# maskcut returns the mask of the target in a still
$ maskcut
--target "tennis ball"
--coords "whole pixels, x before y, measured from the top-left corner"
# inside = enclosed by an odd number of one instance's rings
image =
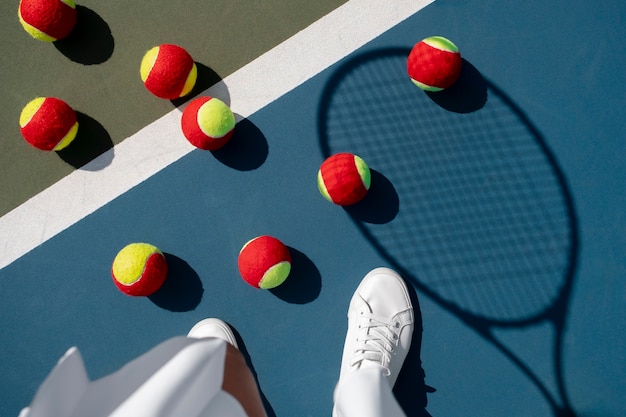
[[[317,180],[319,189],[321,193],[328,201],[341,206],[346,206],[354,204],[361,200],[366,194],[370,187],[371,181],[371,174],[368,166],[363,159],[356,155],[349,153],[338,153],[326,159],[322,164],[318,172]]]
[[[73,0],[21,0],[18,7],[18,15],[20,22],[25,30],[34,38],[42,41],[51,42],[67,37],[73,29],[77,20],[76,6]]]
[[[57,151],[66,147],[75,139],[78,129],[78,125],[76,112],[65,102],[57,98],[51,97],[40,97],[32,100],[24,107],[20,115],[19,121],[21,134],[30,145],[41,150],[50,151],[52,150]]]
[[[414,45],[408,57],[407,64],[408,73],[414,84],[424,90],[432,92],[442,91],[455,83],[461,72],[462,60],[461,55],[456,45],[446,38],[439,36],[435,36],[426,38]]]
[[[141,62],[140,71],[141,78],[145,86],[151,93],[160,98],[169,99],[176,99],[184,96],[191,92],[196,83],[197,75],[197,68],[193,59],[187,51],[180,46],[169,44],[163,44],[154,47],[146,52]]]
[[[264,235],[255,238],[247,242],[242,248],[238,257],[238,268],[243,279],[250,285],[256,288],[267,289],[275,288],[283,283],[287,278],[291,269],[291,258],[289,250],[281,241],[271,236]]]
[[[234,131],[235,123],[235,117],[228,105],[216,98],[206,96],[197,98],[190,102],[183,112],[181,120],[182,131],[189,142],[198,148],[211,151],[216,150],[224,146],[230,139]]]
[[[112,264],[111,273],[114,283],[120,291],[128,295],[135,296],[147,296],[152,294],[158,290],[164,282],[167,276],[168,266],[165,257],[161,251],[153,245],[146,243],[131,243],[118,252]]]

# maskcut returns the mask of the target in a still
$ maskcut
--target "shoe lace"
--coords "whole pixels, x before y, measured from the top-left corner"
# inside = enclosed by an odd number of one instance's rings
[[[358,323],[359,333],[357,339],[351,364],[351,366],[361,365],[363,361],[372,361],[381,365],[386,376],[390,375],[389,363],[399,340],[400,322],[398,321],[390,322],[380,318],[371,313],[365,311],[361,311]]]

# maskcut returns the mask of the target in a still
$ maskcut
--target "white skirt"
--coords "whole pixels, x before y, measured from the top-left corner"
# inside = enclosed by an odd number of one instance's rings
[[[246,417],[244,410],[237,400],[222,389],[226,348],[226,342],[219,339],[193,339],[185,337],[177,337],[165,341],[112,374],[95,381],[89,381],[80,352],[74,346],[63,356],[39,388],[30,406],[22,410],[19,417],[97,417],[101,416],[130,417],[202,417],[207,416]]]

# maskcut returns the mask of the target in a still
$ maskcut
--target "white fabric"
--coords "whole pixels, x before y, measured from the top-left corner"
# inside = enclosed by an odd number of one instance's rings
[[[365,367],[345,373],[340,380],[334,392],[335,408],[336,417],[406,417],[396,400],[382,366],[373,366]]]
[[[235,398],[222,390],[226,343],[219,339],[195,339],[181,337],[168,340],[126,365],[115,373],[95,381],[89,381],[80,352],[72,347],[61,359],[40,387],[32,403],[20,413],[19,417],[98,417],[102,416],[119,417],[207,417],[211,416],[230,417],[246,417],[245,411]],[[405,417],[393,394],[383,368],[379,366],[365,367],[343,375],[335,390],[335,410],[338,417]]]
[[[69,416],[86,391],[89,382],[80,353],[77,348],[73,347],[66,352],[46,379],[40,388],[31,407],[22,411],[19,417],[60,416]]]
[[[177,416],[196,417],[214,415],[229,417],[247,417],[242,407],[233,397],[221,390],[223,379],[226,343],[219,339],[195,339],[179,337],[164,342],[112,374],[96,381],[89,381],[78,349],[72,348],[59,362],[40,387],[31,405],[20,413],[20,417],[78,417],[82,416],[97,417],[101,416],[122,417],[172,417]]]

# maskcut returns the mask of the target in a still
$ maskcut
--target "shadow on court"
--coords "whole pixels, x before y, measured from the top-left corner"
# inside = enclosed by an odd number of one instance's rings
[[[349,206],[345,206],[344,209],[353,219],[363,222],[373,224],[383,224],[391,222],[397,216],[399,208],[399,200],[398,195],[392,183],[383,175],[374,169],[370,169],[371,175],[371,180],[370,189],[363,199],[355,204]]]
[[[214,157],[223,164],[231,168],[241,171],[250,171],[259,168],[266,161],[269,151],[268,143],[262,131],[252,122],[247,118],[240,121],[236,124],[232,138],[221,149],[211,152]]]
[[[304,304],[309,303],[317,299],[321,291],[322,285],[322,281],[320,272],[310,258],[303,253],[289,246],[289,249],[292,260],[292,265],[290,273],[286,281],[279,286],[270,290],[272,294],[282,300],[292,304]]]
[[[186,96],[176,99],[170,101],[174,106],[178,107],[198,96],[209,88],[221,82],[222,78],[214,70],[196,60],[197,76],[196,82],[192,90]],[[227,104],[230,104],[230,97],[227,88],[224,86],[215,93],[215,97]]]
[[[204,290],[200,277],[190,265],[182,259],[172,254],[166,253],[165,255],[168,266],[168,271],[167,278],[161,288],[148,297],[154,304],[164,309],[175,312],[185,312],[194,310],[201,302]]]
[[[578,250],[578,229],[573,201],[564,174],[540,133],[510,98],[483,77],[469,61],[464,58],[461,76],[453,87],[438,93],[427,93],[414,86],[406,72],[406,61],[411,48],[384,48],[365,52],[347,61],[336,70],[327,83],[321,97],[318,118],[321,151],[324,157],[340,152],[350,152],[361,156],[383,181],[371,185],[372,201],[358,209],[346,210],[363,234],[385,259],[423,294],[482,336],[515,365],[541,393],[557,417],[575,415],[568,398],[562,367],[562,344],[570,297],[576,270]],[[552,373],[557,386],[552,391],[521,358],[494,336],[495,328],[521,329],[544,322],[551,323],[553,331],[552,348]],[[408,415],[428,415],[426,394],[434,391],[425,385],[419,352],[412,352],[395,392]],[[385,216],[375,213],[384,207],[388,210]]]
[[[75,168],[84,168],[85,170],[96,171],[104,168],[112,162],[114,154],[113,149],[113,142],[109,134],[106,130],[98,121],[87,115],[76,111],[79,128],[76,137],[67,147],[57,152],[58,156],[67,163]],[[86,167],[85,166],[99,157],[98,161]]]
[[[76,5],[77,19],[76,25],[68,37],[54,42],[55,48],[72,61],[85,65],[92,65],[104,63],[112,56],[115,45],[114,39],[109,26],[96,12],[84,6]]]

